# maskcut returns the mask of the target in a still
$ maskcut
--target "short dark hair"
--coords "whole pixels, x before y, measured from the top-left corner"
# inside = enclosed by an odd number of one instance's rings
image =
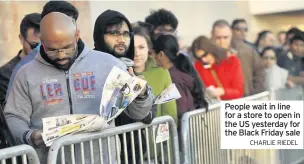
[[[40,27],[41,15],[38,13],[33,13],[29,14],[25,15],[25,16],[22,20],[20,26],[20,34],[25,38],[27,38],[27,31],[31,28],[33,28],[35,33],[39,33],[40,31]]]
[[[303,32],[299,32],[295,34],[290,40],[290,44],[292,44],[294,41],[299,40],[304,42],[304,36]]]
[[[260,40],[265,39],[267,34],[269,33],[273,33],[272,32],[268,30],[264,30],[260,32],[259,33],[257,39],[255,43],[257,46],[259,44]]]
[[[217,27],[226,27],[226,26],[230,28],[230,27],[229,23],[225,20],[224,19],[220,19],[216,21],[215,21],[212,27],[212,31],[213,30]]]
[[[302,31],[298,29],[299,28],[293,27],[292,28],[288,30],[286,35],[294,34],[294,35]]]
[[[43,8],[43,10],[41,14],[41,18],[42,18],[46,15],[52,12],[59,12],[64,14],[68,16],[73,18],[76,21],[78,19],[79,13],[76,7],[74,7],[71,3],[64,1],[48,1]]]
[[[276,55],[276,51],[277,51],[275,47],[271,46],[268,46],[264,48],[262,52],[261,54],[260,52],[260,56],[263,57],[264,56],[266,51],[271,50],[275,52]]]
[[[169,24],[173,27],[174,30],[176,30],[178,25],[178,21],[176,17],[172,12],[162,8],[163,9],[161,9],[154,11],[151,12],[150,15],[145,18],[145,22],[153,25],[155,29],[158,26]]]
[[[236,25],[240,23],[246,23],[247,24],[246,20],[244,19],[236,19],[232,21],[231,28],[235,28]]]

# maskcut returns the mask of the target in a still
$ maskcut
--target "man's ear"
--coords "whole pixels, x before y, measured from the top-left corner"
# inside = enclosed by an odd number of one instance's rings
[[[76,40],[78,41],[80,37],[80,30],[78,28],[76,31]]]
[[[23,45],[24,41],[24,37],[20,34],[19,35],[20,44]]]

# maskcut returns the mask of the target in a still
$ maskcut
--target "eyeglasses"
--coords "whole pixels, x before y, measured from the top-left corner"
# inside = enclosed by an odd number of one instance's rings
[[[109,31],[105,33],[108,34],[117,38],[121,36],[123,36],[123,37],[128,39],[132,37],[133,36],[133,32],[125,31],[122,33],[119,31]]]
[[[201,55],[194,54],[196,55],[194,55],[196,59],[200,60],[205,57],[210,53],[206,52]]]
[[[235,27],[232,29],[239,31],[241,31],[248,32],[248,28]]]
[[[43,44],[43,42],[41,42],[43,46],[44,50],[48,55],[49,57],[53,58],[57,56],[59,52],[65,53],[65,54],[69,56],[74,55],[76,49],[75,45],[74,47],[75,42],[72,42],[74,43],[68,46],[67,47],[69,48],[64,48],[55,50],[49,51],[46,50],[44,45]]]
[[[24,40],[28,43],[31,48],[31,49],[35,49],[39,44],[40,43],[31,43],[26,39]]]
[[[156,30],[158,33],[165,34],[170,34],[174,35],[178,32],[177,31],[173,29],[169,29],[169,30],[162,27],[158,28],[156,28]]]

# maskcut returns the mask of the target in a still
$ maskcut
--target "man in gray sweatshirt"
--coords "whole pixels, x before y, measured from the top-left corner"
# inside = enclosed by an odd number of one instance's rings
[[[20,69],[17,74],[11,93],[8,98],[4,112],[8,125],[17,141],[17,142],[31,145],[35,147],[41,162],[46,163],[48,147],[46,148],[41,137],[42,123],[42,118],[56,116],[72,114],[99,114],[99,109],[102,92],[107,76],[114,66],[126,70],[126,66],[116,58],[111,55],[89,49],[79,38],[79,31],[74,20],[64,14],[56,12],[52,12],[44,17],[41,22],[41,44],[40,52],[35,59]],[[153,96],[148,86],[128,107],[124,112],[130,117],[137,120],[141,120],[148,116],[153,104]],[[110,146],[114,149],[109,151],[113,152],[111,159],[115,162],[116,157],[114,146]],[[112,124],[104,126],[107,128],[115,126],[113,121]],[[94,155],[96,159],[100,157],[95,155],[99,151],[94,151]],[[104,162],[108,164],[108,159],[104,157]],[[108,154],[103,155],[108,157]],[[71,162],[67,160],[66,163]]]

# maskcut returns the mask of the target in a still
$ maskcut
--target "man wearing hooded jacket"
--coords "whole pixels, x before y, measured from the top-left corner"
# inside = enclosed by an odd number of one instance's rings
[[[119,58],[124,57],[133,60],[134,58],[134,41],[132,27],[130,23],[126,17],[122,14],[116,11],[112,10],[107,10],[99,15],[95,23],[93,38],[94,38],[94,42],[95,50],[108,53],[113,55],[114,57]],[[118,126],[136,122],[137,121],[129,117],[124,113],[117,117],[115,121],[116,126]],[[140,122],[146,123],[150,123],[155,116],[154,112],[150,112],[150,116]],[[131,144],[130,135],[127,135],[127,140],[128,150],[131,150]],[[132,162],[132,153],[128,153],[128,159],[131,164]],[[135,151],[139,151],[138,142],[135,143]],[[122,150],[121,157],[121,162],[124,163],[124,154]],[[139,160],[139,152],[136,152],[136,164]],[[136,141],[138,136],[136,133],[134,137]],[[143,143],[143,150],[145,150],[145,146]],[[119,137],[122,139],[122,136]]]
[[[35,59],[20,69],[17,74],[11,93],[9,96],[4,112],[6,120],[14,136],[19,143],[29,144],[36,148],[36,151],[40,159],[41,163],[46,163],[48,148],[44,145],[41,134],[42,126],[42,118],[56,116],[74,114],[99,114],[99,109],[102,90],[107,76],[114,66],[126,70],[126,66],[118,60],[110,55],[89,49],[79,38],[79,31],[74,20],[63,13],[53,12],[46,15],[41,22],[41,48]],[[141,120],[148,116],[153,103],[153,96],[146,88],[128,107],[123,113],[136,120]],[[112,160],[116,159],[115,148],[111,147],[110,154],[104,153],[104,163],[109,163],[109,155]],[[94,144],[94,155],[97,163],[99,154],[98,144]],[[102,128],[110,128],[116,126],[112,123]],[[71,158],[67,157],[65,163],[69,163]],[[86,157],[86,163],[89,163],[89,157]],[[113,137],[110,144],[114,144]],[[75,147],[75,152],[80,150]],[[76,161],[79,160],[77,155]],[[112,163],[117,163],[113,160]]]

